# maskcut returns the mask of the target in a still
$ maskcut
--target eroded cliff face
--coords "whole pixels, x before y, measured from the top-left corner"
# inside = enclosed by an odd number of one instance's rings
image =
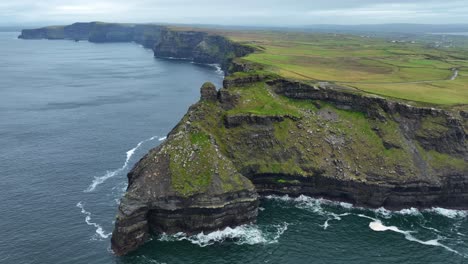
[[[345,91],[333,86],[313,86],[281,79],[245,84],[242,76],[241,86],[234,85],[220,92],[236,95],[238,104],[224,115],[225,130],[217,137],[225,139],[226,155],[231,158],[239,171],[253,181],[260,194],[286,194],[295,195],[304,194],[346,201],[360,206],[377,207],[384,206],[391,209],[410,207],[421,207],[440,206],[465,209],[468,201],[468,156],[466,140],[466,120],[458,113],[428,108],[415,107],[373,96]],[[263,103],[253,103],[259,100]]]

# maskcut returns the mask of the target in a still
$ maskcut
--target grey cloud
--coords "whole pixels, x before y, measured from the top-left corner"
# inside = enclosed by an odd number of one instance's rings
[[[226,24],[243,25],[299,25],[322,24],[358,24],[381,23],[468,23],[468,2],[459,0],[436,1],[432,0],[298,0],[291,1],[267,0],[239,0],[235,1],[211,0],[107,0],[43,0],[39,3],[35,0],[17,0],[0,3],[0,24],[15,24],[40,22],[45,23],[68,23],[76,21],[89,21],[93,20],[121,22],[157,22],[180,23]]]

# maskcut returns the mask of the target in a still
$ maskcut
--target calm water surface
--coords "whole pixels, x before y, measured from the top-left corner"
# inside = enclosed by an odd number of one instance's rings
[[[86,42],[35,40],[17,40],[18,33],[0,33],[0,188],[0,263],[251,263],[468,263],[468,213],[437,208],[429,211],[405,210],[395,213],[382,210],[372,211],[310,198],[269,197],[262,202],[258,224],[191,237],[179,236],[159,236],[132,255],[120,259],[109,252],[110,236],[118,202],[126,185],[126,174],[133,164],[151,148],[157,146],[199,96],[199,87],[207,80],[219,86],[223,77],[214,67],[192,64],[187,62],[153,59],[152,52],[133,44],[94,44]]]

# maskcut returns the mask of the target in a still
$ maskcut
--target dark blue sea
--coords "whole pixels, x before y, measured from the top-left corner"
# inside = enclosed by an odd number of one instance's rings
[[[165,140],[165,136],[199,97],[199,88],[206,80],[221,86],[223,75],[215,66],[193,64],[186,61],[155,59],[151,51],[132,43],[102,44],[56,40],[18,40],[18,32],[0,33],[0,263],[10,264],[41,263],[168,263],[276,263],[280,264],[323,263],[357,264],[362,263],[468,263],[468,212],[438,208],[420,211],[412,208],[392,213],[384,209],[368,210],[350,205],[302,196],[297,198],[271,196],[263,199],[257,224],[188,237],[182,234],[174,236],[160,235],[136,252],[126,257],[115,257],[110,250],[110,237],[118,203],[126,187],[126,174],[136,161],[149,150]]]

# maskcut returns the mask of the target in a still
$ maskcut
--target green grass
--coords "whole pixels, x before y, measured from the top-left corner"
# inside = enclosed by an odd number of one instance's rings
[[[287,104],[284,98],[277,96],[273,96],[274,92],[269,91],[264,83],[257,83],[246,86],[229,88],[241,96],[241,100],[235,109],[228,111],[228,114],[232,115],[239,114],[252,114],[264,116],[280,116],[289,115],[299,117],[300,114],[296,107]]]
[[[444,49],[429,48],[423,44],[415,43],[393,43],[379,38],[362,38],[358,36],[331,34],[315,34],[261,31],[253,32],[228,31],[219,33],[229,37],[235,41],[258,47],[258,51],[243,59],[265,66],[265,70],[273,72],[285,77],[302,80],[323,81],[333,82],[346,86],[351,86],[366,92],[417,102],[448,106],[460,104],[468,104],[468,78],[465,70],[468,65],[468,53],[463,49],[458,48]],[[459,77],[454,81],[450,80],[453,68],[461,69]]]

